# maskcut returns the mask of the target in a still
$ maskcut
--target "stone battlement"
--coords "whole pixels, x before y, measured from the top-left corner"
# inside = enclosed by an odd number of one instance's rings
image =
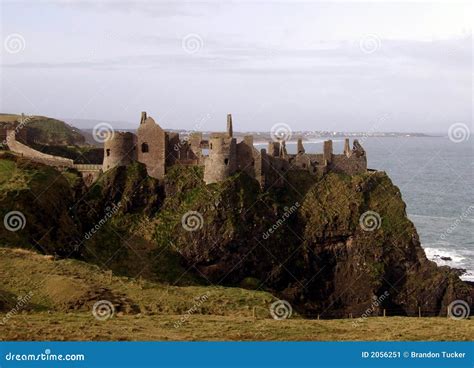
[[[367,160],[365,151],[356,139],[351,150],[348,138],[345,142],[344,152],[340,154],[334,154],[331,140],[324,141],[322,154],[306,154],[301,138],[297,140],[297,154],[287,154],[285,140],[268,142],[268,150],[257,150],[253,144],[253,136],[245,136],[243,140],[237,143],[237,139],[233,137],[232,115],[227,116],[227,132],[212,133],[208,141],[202,139],[202,133],[194,132],[186,139],[180,139],[179,134],[166,131],[143,111],[137,134],[127,133],[115,133],[104,145],[104,157],[103,172],[117,166],[125,166],[134,160],[144,163],[150,176],[159,179],[163,179],[168,168],[176,164],[204,166],[204,181],[209,184],[221,181],[239,171],[245,172],[252,177],[259,181],[262,187],[278,186],[283,183],[284,175],[291,170],[304,170],[315,175],[322,175],[329,172],[334,172],[353,175],[367,171]],[[203,155],[203,149],[208,149],[208,155]]]

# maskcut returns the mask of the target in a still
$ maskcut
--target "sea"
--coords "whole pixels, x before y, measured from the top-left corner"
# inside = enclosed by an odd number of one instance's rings
[[[474,282],[474,159],[474,147],[471,140],[460,142],[451,141],[448,137],[408,137],[358,137],[367,153],[369,168],[387,172],[393,182],[401,191],[402,197],[406,204],[408,217],[415,225],[427,257],[440,265],[446,265],[466,271],[460,278]],[[304,143],[306,153],[321,153],[324,139],[317,139]],[[342,153],[345,140],[333,139],[334,153]],[[288,153],[296,153],[296,143],[288,142],[287,147]]]

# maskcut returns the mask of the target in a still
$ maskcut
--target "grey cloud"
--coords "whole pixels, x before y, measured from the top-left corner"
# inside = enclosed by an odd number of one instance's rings
[[[198,16],[219,4],[214,4],[206,2],[199,2],[199,7],[196,7],[196,2],[191,1],[147,0],[132,1],[112,0],[104,0],[100,1],[94,0],[78,0],[76,1],[48,1],[48,3],[53,3],[58,6],[65,7],[72,7],[76,9],[98,12],[106,12],[139,13],[146,17],[163,18],[173,16]]]
[[[472,63],[471,38],[426,42],[420,41],[380,40],[380,48],[370,54],[364,53],[356,42],[321,43],[318,47],[313,46],[306,48],[279,48],[274,46],[233,44],[204,39],[204,47],[197,53],[191,55],[182,50],[180,38],[153,36],[149,36],[145,41],[162,45],[164,51],[156,54],[126,55],[98,60],[89,60],[69,62],[24,62],[2,64],[6,68],[85,68],[103,69],[140,68],[166,68],[179,71],[192,70],[209,70],[236,73],[296,73],[301,74],[319,71],[338,74],[365,73],[372,74],[390,70],[394,62],[402,64],[407,68],[418,68],[428,65],[432,65],[450,70],[470,70]]]

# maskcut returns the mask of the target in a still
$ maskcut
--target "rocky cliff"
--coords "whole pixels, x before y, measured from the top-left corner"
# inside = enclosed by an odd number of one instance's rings
[[[225,182],[208,186],[196,186],[195,177],[191,177],[192,185],[183,184],[184,175],[175,175],[181,179],[176,191],[176,182],[167,182],[168,196],[158,216],[161,226],[157,227],[156,239],[164,245],[172,242],[188,265],[193,267],[211,283],[234,285],[245,285],[249,283],[257,288],[270,289],[277,295],[287,300],[303,314],[310,316],[337,317],[362,314],[370,309],[374,315],[387,308],[392,314],[417,315],[419,306],[428,315],[445,314],[447,305],[456,298],[472,302],[471,288],[460,280],[456,272],[446,267],[437,267],[435,263],[427,260],[414,225],[408,219],[400,192],[384,172],[372,172],[351,177],[332,173],[317,180],[303,172],[289,174],[287,187],[275,191],[261,192],[257,184],[244,175],[237,175]],[[203,222],[195,231],[183,231],[183,215],[194,211],[202,215],[194,220]]]
[[[384,172],[374,172],[353,176],[330,174],[318,179],[303,172],[289,172],[286,187],[262,191],[257,182],[244,174],[237,174],[223,182],[205,186],[202,180],[202,170],[196,167],[173,167],[162,184],[146,176],[146,169],[138,162],[127,168],[118,168],[107,173],[91,189],[86,189],[74,177],[74,172],[50,174],[51,168],[36,166],[37,179],[25,181],[25,191],[47,172],[52,177],[44,182],[44,189],[50,196],[47,200],[39,201],[16,189],[17,182],[6,176],[0,176],[0,195],[2,217],[8,209],[27,213],[28,224],[20,232],[0,234],[0,242],[4,245],[31,245],[42,251],[80,258],[131,276],[139,275],[169,283],[182,283],[216,284],[266,290],[291,303],[298,312],[309,317],[328,317],[358,316],[370,311],[371,316],[380,314],[383,309],[397,315],[417,315],[420,308],[427,315],[445,315],[447,305],[458,298],[472,304],[472,288],[460,280],[455,270],[437,266],[426,258],[415,228],[406,216],[405,206],[399,190]],[[13,171],[18,175],[25,170],[17,160]],[[39,227],[50,231],[45,239],[39,237],[44,232],[34,230]],[[3,167],[10,165],[11,159],[2,159]]]

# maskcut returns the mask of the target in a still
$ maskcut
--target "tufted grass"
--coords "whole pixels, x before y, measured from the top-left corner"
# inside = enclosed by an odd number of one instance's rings
[[[53,314],[43,313],[27,313],[15,317],[8,321],[0,331],[0,340],[45,340],[120,341],[124,340],[139,341],[164,341],[169,340],[204,341],[472,341],[474,337],[474,320],[462,320],[458,321],[445,318],[388,317],[369,318],[354,328],[352,319],[328,320],[310,320],[294,319],[277,321],[269,318],[257,318],[238,316],[192,315],[176,329],[175,323],[180,320],[181,315],[129,316],[116,316],[104,322],[95,320],[91,314],[83,313],[57,313]]]

